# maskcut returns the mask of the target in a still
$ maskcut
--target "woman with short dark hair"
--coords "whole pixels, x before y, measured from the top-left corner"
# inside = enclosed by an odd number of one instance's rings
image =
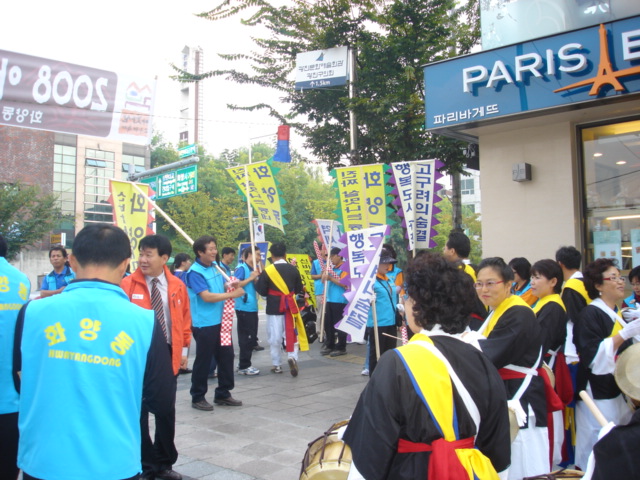
[[[622,277],[614,259],[600,258],[588,265],[583,272],[585,288],[592,302],[581,311],[579,320],[574,331],[574,339],[580,358],[577,379],[577,390],[586,390],[606,418],[616,424],[627,423],[631,415],[613,376],[616,357],[632,344],[634,336],[640,335],[640,319],[627,323],[619,317],[617,304],[625,297],[625,277]],[[576,455],[575,464],[582,469],[586,468],[588,457],[596,441],[600,427],[582,400],[578,400],[576,407]]]
[[[382,479],[405,480],[445,478],[443,471],[454,474],[446,478],[469,478],[467,467],[479,479],[496,478],[496,472],[505,470],[509,463],[509,428],[505,394],[500,377],[489,360],[476,348],[463,341],[462,334],[468,330],[469,313],[472,309],[473,290],[471,277],[438,255],[428,253],[416,257],[405,270],[406,293],[404,304],[408,324],[415,334],[407,345],[391,350],[381,356],[375,371],[360,398],[344,435],[344,440],[351,448],[353,461],[349,479]]]
[[[479,340],[480,347],[498,369],[506,389],[509,406],[515,414],[517,422],[520,428],[511,446],[511,465],[509,469],[509,480],[542,474],[549,471],[549,443],[547,425],[547,408],[544,383],[538,371],[542,361],[542,344],[535,315],[529,305],[519,296],[511,294],[511,285],[514,275],[511,267],[506,264],[501,257],[485,258],[480,264],[475,288],[480,299],[490,310],[490,314],[478,332],[486,338]]]
[[[531,264],[525,257],[516,257],[511,260],[508,265],[512,269],[514,277],[512,288],[512,293],[521,297],[525,302],[531,306],[537,301],[537,297],[531,292],[530,275]]]
[[[632,294],[623,300],[622,306],[625,308],[629,308],[637,310],[640,309],[640,266],[637,266],[630,271],[628,278],[632,288]]]

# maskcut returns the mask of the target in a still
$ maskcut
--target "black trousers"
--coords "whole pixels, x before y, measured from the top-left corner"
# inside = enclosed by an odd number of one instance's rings
[[[394,324],[390,326],[378,326],[378,334],[380,346],[380,355],[389,350],[396,348],[397,343],[397,339],[382,334],[386,333],[390,335],[397,336],[397,328]],[[373,327],[367,327],[367,333],[370,344],[369,353],[369,374],[372,375],[375,369],[377,364],[376,347],[375,336]]]
[[[43,480],[27,474],[23,472],[23,479],[26,480]],[[130,477],[126,479],[121,479],[124,480],[138,480],[140,477],[139,473],[134,476]]]
[[[346,350],[347,333],[335,328],[335,324],[339,322],[342,318],[344,309],[347,304],[331,302],[326,302],[326,309],[324,325],[326,338],[325,343],[325,347],[334,350]],[[335,335],[337,331],[338,340],[336,345]]]
[[[161,416],[155,415],[155,433],[154,440],[151,439],[149,429],[149,412],[144,402],[142,404],[140,424],[141,428],[141,457],[143,470],[157,472],[164,470],[171,469],[173,465],[177,460],[178,454],[174,441],[175,435],[175,396],[171,410],[167,415]],[[174,387],[173,391],[175,392],[177,388],[177,375],[173,379]]]
[[[17,464],[17,458],[19,437],[18,422],[18,412],[1,414],[0,415],[0,479],[13,480],[17,479],[19,471]]]
[[[239,347],[239,369],[246,369],[252,365],[251,360],[253,348],[257,343],[258,312],[249,312],[236,310],[238,343]]]
[[[230,390],[234,389],[234,378],[233,365],[234,357],[233,346],[221,346],[220,341],[221,324],[212,326],[192,328],[193,337],[196,342],[196,354],[192,370],[190,394],[194,403],[204,399],[208,390],[207,380],[212,358],[216,359],[218,374],[218,386],[215,391],[214,398],[223,399],[231,396]]]

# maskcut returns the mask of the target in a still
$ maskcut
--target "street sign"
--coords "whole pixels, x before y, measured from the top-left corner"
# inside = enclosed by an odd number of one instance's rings
[[[295,89],[297,90],[318,88],[345,85],[348,77],[348,47],[338,47],[324,50],[320,50],[298,53],[296,57],[296,68]]]
[[[149,184],[154,191],[156,200],[196,192],[197,190],[197,165],[192,165],[187,167],[156,176],[141,179],[141,182]]]
[[[179,157],[183,158],[195,155],[197,154],[197,146],[196,144],[192,144],[184,147],[182,147],[178,149]]]

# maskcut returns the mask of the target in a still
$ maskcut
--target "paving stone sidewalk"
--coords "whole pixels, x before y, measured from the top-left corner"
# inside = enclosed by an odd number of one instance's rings
[[[367,346],[355,344],[347,345],[348,355],[332,358],[320,356],[320,344],[316,341],[307,352],[301,352],[299,359],[300,374],[297,378],[291,377],[286,360],[283,366],[284,374],[270,374],[271,365],[266,333],[264,315],[260,315],[259,339],[266,350],[253,353],[252,365],[260,369],[260,374],[252,377],[236,374],[233,397],[243,401],[242,407],[214,406],[214,412],[197,411],[191,407],[190,389],[190,375],[179,375],[176,410],[176,445],[180,455],[174,469],[182,474],[185,479],[220,480],[295,480],[299,478],[301,462],[308,445],[336,422],[348,419],[369,377],[360,376]],[[207,400],[212,402],[217,379],[210,379]],[[195,348],[191,347],[189,365],[193,364]]]

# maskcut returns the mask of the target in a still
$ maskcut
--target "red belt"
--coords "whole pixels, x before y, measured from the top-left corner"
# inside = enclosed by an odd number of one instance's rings
[[[428,479],[449,480],[468,480],[469,476],[467,472],[460,462],[455,452],[458,449],[470,449],[475,447],[474,439],[472,437],[449,442],[441,438],[434,441],[430,444],[422,443],[415,443],[405,439],[399,439],[397,450],[400,453],[432,452],[429,462],[427,477]]]
[[[279,312],[285,314],[285,344],[287,352],[294,352],[294,345],[296,341],[296,334],[293,315],[299,313],[299,309],[294,297],[293,291],[286,295],[282,292],[276,290],[268,289],[268,295],[279,296],[280,298]]]

